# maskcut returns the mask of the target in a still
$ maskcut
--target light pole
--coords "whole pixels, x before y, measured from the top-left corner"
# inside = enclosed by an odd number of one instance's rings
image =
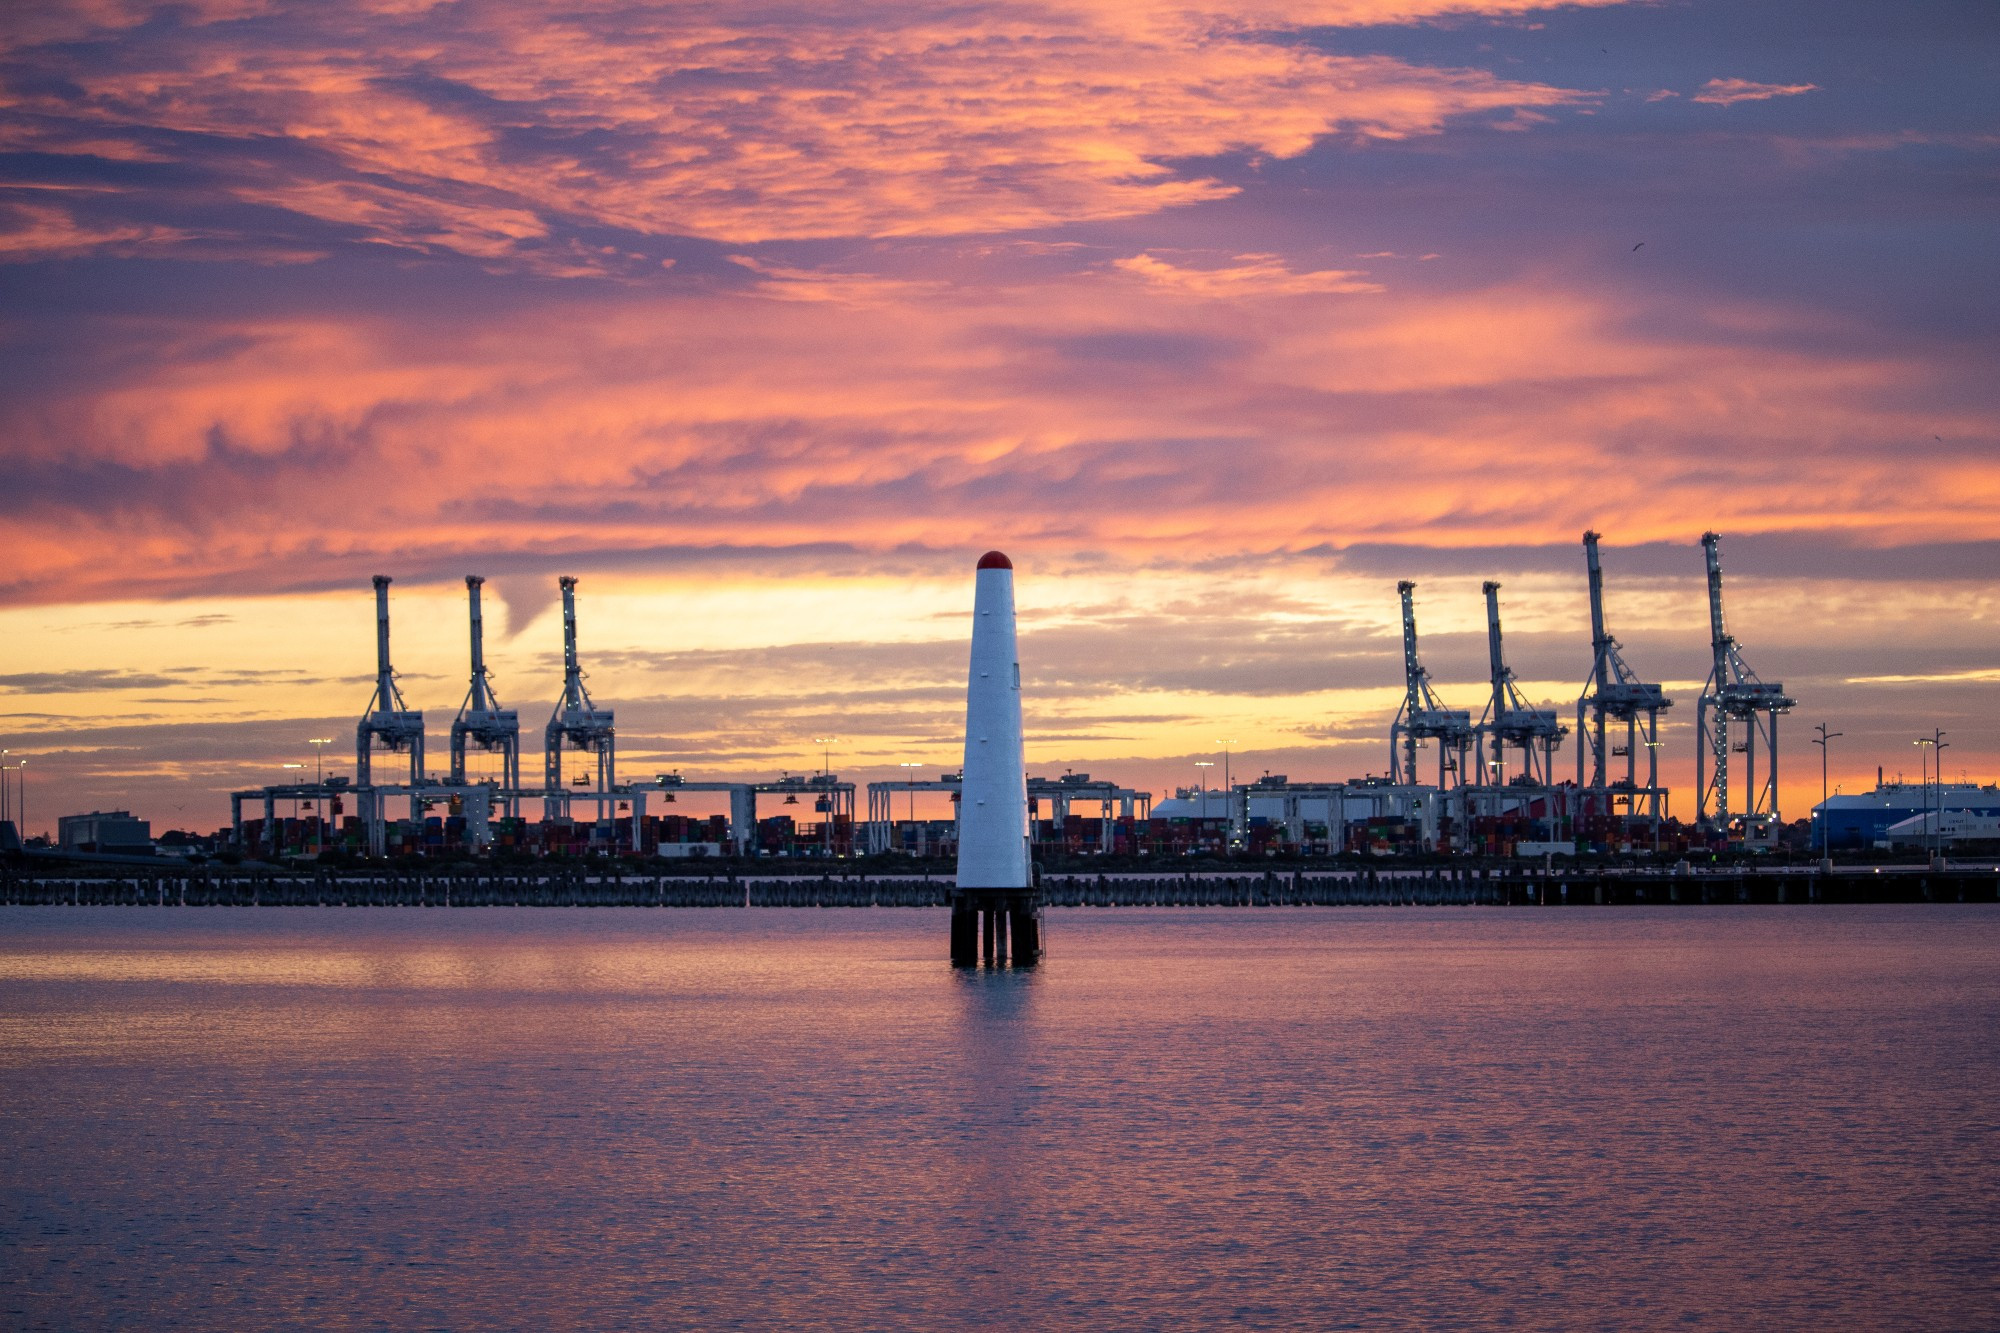
[[[1223,792],[1225,800],[1225,813],[1231,840],[1235,832],[1235,817],[1233,783],[1230,765],[1232,747],[1236,742],[1235,738],[1218,739],[1215,743],[1223,747],[1224,751],[1225,782]]]
[[[1941,739],[1946,732],[1935,728],[1931,744],[1934,751],[1933,776],[1936,792],[1934,823],[1934,859],[1941,861],[1943,840],[1942,829],[1942,750],[1949,745]]]
[[[1926,747],[1933,747],[1936,743],[1935,738],[1919,737],[1912,743],[1920,748],[1921,764],[1920,772],[1925,799],[1924,813],[1928,822],[1930,815],[1931,802],[1930,795],[1930,752]]]
[[[1831,739],[1841,737],[1843,733],[1829,731],[1825,723],[1816,725],[1818,735],[1812,742],[1822,750],[1822,800],[1820,808],[1820,817],[1822,840],[1822,859],[1830,859],[1830,832],[1826,807],[1827,800],[1828,760],[1828,744]]]
[[[267,831],[267,836],[271,839],[270,846],[276,851],[283,851],[282,846],[275,830]],[[287,762],[280,765],[282,769],[290,770],[294,769],[301,770],[306,766],[302,763]],[[295,820],[298,814],[297,797],[293,796]]]
[[[834,812],[835,804],[830,771],[830,747],[839,737],[813,737],[813,743],[823,748],[822,778],[826,779],[816,805],[824,802],[826,817],[822,823],[823,845],[829,857],[833,852]]]
[[[908,791],[909,813],[909,821],[912,826],[912,856],[917,854],[917,840],[915,836],[914,805],[914,787],[915,777],[914,773],[906,772],[906,786]],[[921,763],[901,762],[898,766],[911,770],[923,767]]]
[[[1206,802],[1207,794],[1205,770],[1210,769],[1216,765],[1212,761],[1195,761],[1194,765],[1197,769],[1197,789],[1200,800],[1198,818],[1206,819]]]
[[[1653,851],[1658,854],[1662,815],[1660,794],[1656,791],[1649,797],[1653,838]],[[1657,785],[1658,751],[1663,743],[1656,739],[1651,739],[1643,743],[1655,753],[1649,757],[1649,767],[1650,781]],[[1670,810],[1666,813],[1670,818]]]
[[[334,743],[332,738],[310,738],[307,743],[316,747],[315,754],[315,786],[323,786],[323,762],[324,746]]]
[[[314,849],[316,854],[324,849],[323,837],[328,811],[321,809],[319,802],[324,799],[323,757],[325,745],[333,743],[333,738],[309,738],[307,743],[315,747],[315,796],[314,800],[315,826]]]

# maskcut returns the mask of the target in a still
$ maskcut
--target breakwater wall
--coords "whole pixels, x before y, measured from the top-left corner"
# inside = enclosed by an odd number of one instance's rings
[[[1508,867],[1143,875],[1049,875],[1042,880],[1043,898],[1052,907],[1512,906],[1540,907],[1963,902],[2000,902],[2000,873],[1987,870],[1660,872],[1612,872]],[[948,902],[949,879],[889,876],[660,876],[596,874],[562,869],[521,873],[180,873],[95,877],[0,873],[0,905],[399,907],[942,907]]]

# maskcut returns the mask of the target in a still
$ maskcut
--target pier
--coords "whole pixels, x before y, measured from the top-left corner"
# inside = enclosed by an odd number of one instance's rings
[[[831,874],[812,876],[589,874],[575,868],[505,874],[484,872],[142,873],[98,876],[0,872],[0,905],[179,907],[364,907],[951,908],[952,958],[958,963],[1039,957],[1043,908],[1489,907],[1494,908],[1682,907],[1764,904],[2000,903],[2000,870],[1981,869],[1757,870],[1711,872],[1548,870],[1509,867],[1181,874],[1052,875],[1032,891],[958,890],[949,878]]]

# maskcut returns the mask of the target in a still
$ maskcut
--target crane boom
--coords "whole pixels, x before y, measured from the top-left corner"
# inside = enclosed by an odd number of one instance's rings
[[[1413,600],[1413,595],[1416,584],[1408,579],[1397,584],[1400,598],[1406,674],[1406,690],[1414,708],[1420,701],[1425,674],[1418,655],[1416,623]]]
[[[1587,530],[1582,539],[1586,551],[1594,662],[1593,674],[1596,683],[1600,688],[1607,684],[1607,662],[1608,650],[1612,645],[1606,629],[1603,605],[1603,578],[1598,549],[1599,533]]]
[[[470,611],[471,686],[467,706],[474,711],[487,711],[497,706],[489,687],[489,674],[483,659],[483,620],[481,600],[481,590],[484,579],[477,575],[467,575],[465,581],[469,593]]]
[[[1725,627],[1722,597],[1722,574],[1719,556],[1719,534],[1711,531],[1702,535],[1701,542],[1705,555],[1709,607],[1712,636],[1713,664],[1717,682],[1722,683],[1727,677],[1729,650],[1734,642]]]
[[[1482,586],[1486,603],[1491,681],[1491,705],[1493,716],[1497,718],[1506,711],[1507,703],[1506,690],[1509,674],[1504,664],[1501,623],[1497,595],[1501,585],[1497,582],[1487,581]]]
[[[390,654],[390,626],[388,590],[392,580],[389,576],[376,575],[373,579],[376,601],[378,670],[375,707],[383,711],[402,710],[403,703],[395,683]]]

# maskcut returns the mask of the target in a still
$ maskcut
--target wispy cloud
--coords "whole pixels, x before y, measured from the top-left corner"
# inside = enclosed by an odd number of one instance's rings
[[[1266,254],[1242,254],[1220,267],[1180,267],[1147,253],[1115,260],[1114,267],[1158,288],[1197,297],[1213,299],[1339,293],[1370,293],[1385,290],[1359,270],[1336,270],[1292,271],[1279,256]]]
[[[1795,96],[1819,90],[1817,84],[1779,84],[1763,83],[1737,78],[1711,78],[1693,95],[1692,100],[1697,103],[1726,106],[1742,102],[1766,100],[1774,98]]]
[[[2000,681],[2000,668],[1989,668],[1933,673],[1911,674],[1890,674],[1847,677],[1843,683],[1851,685],[1898,685],[1987,682]]]
[[[31,695],[83,693],[117,690],[174,688],[185,683],[171,676],[115,669],[81,669],[83,670],[27,672],[0,675],[0,690]]]

